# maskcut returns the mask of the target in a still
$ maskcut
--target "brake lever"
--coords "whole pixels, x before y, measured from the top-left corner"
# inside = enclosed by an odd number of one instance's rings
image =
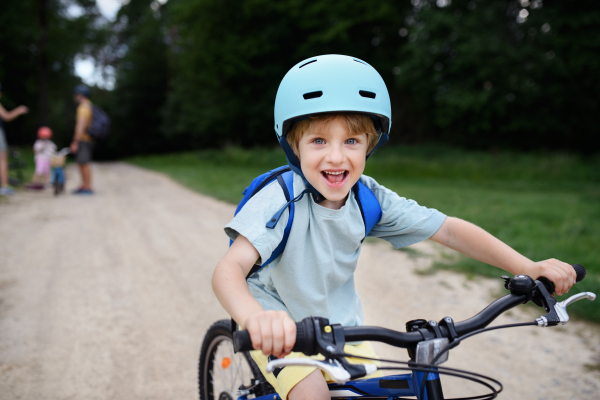
[[[557,302],[553,305],[555,313],[558,317],[560,324],[564,325],[568,322],[570,318],[566,310],[567,306],[575,302],[585,298],[594,301],[596,298],[596,294],[589,292],[583,292],[572,296],[565,300],[561,302]],[[545,327],[549,325],[548,319],[544,315],[536,320],[538,326]],[[556,325],[556,323],[550,325]]]
[[[286,366],[310,366],[318,368],[328,373],[335,382],[340,384],[344,384],[352,378],[351,375],[338,360],[331,359],[322,361],[308,358],[287,358],[282,359],[277,359],[268,362],[266,369],[269,373],[278,368],[282,368]],[[377,371],[377,367],[373,364],[363,364],[365,371],[365,375],[371,374]]]

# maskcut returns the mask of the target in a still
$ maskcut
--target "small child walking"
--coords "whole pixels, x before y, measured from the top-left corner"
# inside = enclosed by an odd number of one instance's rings
[[[37,134],[38,138],[33,145],[35,165],[35,172],[32,179],[32,182],[26,186],[29,189],[42,190],[49,181],[51,169],[51,158],[56,153],[57,147],[50,139],[52,136],[52,130],[47,127],[39,127]]]

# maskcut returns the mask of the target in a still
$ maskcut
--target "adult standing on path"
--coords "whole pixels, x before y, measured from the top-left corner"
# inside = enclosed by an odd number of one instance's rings
[[[11,111],[7,111],[0,103],[0,195],[13,195],[15,190],[8,186],[8,168],[7,145],[3,127],[3,123],[4,121],[8,122],[13,120],[19,116],[28,113],[29,109],[22,104]],[[0,99],[2,95],[2,86],[0,83]]]
[[[91,172],[90,163],[92,159],[93,144],[93,140],[87,131],[92,119],[92,104],[90,100],[91,94],[90,88],[85,85],[78,85],[74,90],[74,97],[75,101],[78,105],[76,113],[76,121],[74,137],[70,147],[72,153],[76,154],[76,161],[79,167],[82,182],[79,188],[72,193],[76,194],[85,194],[89,195],[93,193],[91,185]]]

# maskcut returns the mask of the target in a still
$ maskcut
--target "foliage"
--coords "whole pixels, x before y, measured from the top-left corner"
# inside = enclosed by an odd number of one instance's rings
[[[299,0],[233,2],[225,0],[177,0],[168,3],[168,23],[172,41],[172,90],[169,94],[163,127],[167,134],[197,148],[234,143],[247,146],[272,143],[272,106],[279,81],[291,66],[312,55],[331,53],[349,54],[366,60],[379,70],[390,89],[394,109],[392,140],[398,142],[443,141],[476,148],[561,148],[589,152],[598,148],[594,112],[600,105],[594,94],[600,89],[600,80],[595,72],[599,64],[600,38],[589,34],[600,19],[600,10],[591,2],[581,2],[575,7],[565,3],[454,1],[448,7],[439,7],[432,0],[414,0],[409,2],[379,1],[376,8],[371,2],[339,1],[334,3]]]
[[[104,42],[104,38],[93,25],[99,16],[93,0],[39,0],[3,0],[0,16],[0,49],[0,80],[3,86],[2,103],[8,110],[20,104],[26,104],[31,110],[29,114],[14,121],[7,125],[8,142],[14,144],[33,143],[37,129],[42,124],[48,124],[54,131],[54,140],[60,145],[66,145],[72,136],[74,121],[75,106],[73,102],[72,90],[80,80],[74,76],[74,59],[77,54],[85,51],[85,46]],[[83,12],[79,17],[69,16],[66,10],[69,5],[79,6]],[[47,84],[47,96],[42,98],[43,86]],[[45,73],[45,80],[40,79],[41,72]]]
[[[594,2],[584,1],[578,3],[527,1],[515,2],[453,1],[450,7],[439,9],[424,1],[412,1],[417,4],[404,21],[404,34],[407,40],[398,50],[395,86],[411,97],[417,110],[428,115],[438,138],[444,141],[477,148],[508,147],[525,149],[554,148],[570,148],[585,152],[596,151],[598,144],[596,110],[600,104],[596,94],[600,88],[600,81],[596,72],[600,66],[600,61],[596,55],[600,50],[600,37],[591,34],[600,21],[600,10]]]
[[[95,55],[98,65],[116,73],[115,91],[94,90],[95,100],[113,116],[113,137],[99,146],[97,155],[105,158],[144,153],[236,145],[248,147],[273,144],[272,116],[275,93],[284,74],[300,60],[319,54],[335,53],[352,55],[370,63],[381,73],[390,91],[393,108],[392,143],[444,142],[477,149],[563,149],[586,153],[596,152],[600,141],[594,115],[599,106],[600,36],[592,34],[600,21],[600,10],[592,0],[584,0],[577,3],[530,0],[491,2],[472,0],[351,1],[263,0],[127,0],[112,24],[101,24],[94,0],[7,0],[3,3],[0,66],[0,78],[5,84],[4,104],[9,107],[23,103],[33,108],[30,116],[13,122],[9,140],[15,142],[17,130],[24,141],[30,140],[44,115],[66,141],[71,136],[74,110],[70,90],[78,80],[72,73],[75,54]],[[47,71],[48,93],[46,101],[41,77],[39,70]],[[82,10],[82,16],[74,17],[65,10],[75,4]],[[45,4],[47,24],[41,24],[39,4]],[[48,113],[39,105],[48,103]]]
[[[106,107],[112,118],[112,130],[110,138],[99,147],[97,156],[120,157],[137,153],[167,151],[175,148],[160,130],[163,119],[163,110],[166,100],[168,88],[168,72],[167,45],[164,34],[164,17],[161,11],[153,11],[150,6],[151,0],[132,0],[120,9],[114,27],[115,52],[122,53],[121,57],[115,56],[114,62],[116,69],[116,89],[111,93],[107,93]]]
[[[273,143],[272,117],[274,100],[278,84],[289,68],[301,60],[316,54],[339,53],[356,55],[371,61],[376,50],[370,43],[373,26],[380,23],[393,24],[394,16],[403,15],[406,4],[387,0],[378,2],[377,8],[368,2],[353,2],[347,1],[332,3],[290,0],[277,2],[262,0],[246,1],[242,3],[227,1],[201,1],[181,0],[170,5],[171,22],[177,34],[174,46],[174,70],[173,91],[170,95],[167,112],[166,127],[174,135],[192,135],[197,146],[237,143],[246,146]]]

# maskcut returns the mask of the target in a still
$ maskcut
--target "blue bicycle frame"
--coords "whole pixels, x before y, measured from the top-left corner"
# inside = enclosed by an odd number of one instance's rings
[[[51,184],[60,183],[64,184],[65,182],[64,168],[61,166],[57,166],[52,168],[52,173]]]
[[[329,387],[331,398],[339,399],[370,398],[386,398],[390,400],[406,396],[416,396],[418,400],[437,400],[443,398],[440,380],[438,373],[430,372],[427,375],[424,393],[424,397],[421,399],[420,392],[421,386],[426,372],[419,371],[415,371],[409,374],[394,375],[376,378],[365,379],[361,379],[350,381],[345,384],[329,383]],[[269,394],[260,397],[256,397],[255,400],[281,400],[278,394]],[[238,400],[247,400],[247,395],[239,396]]]

